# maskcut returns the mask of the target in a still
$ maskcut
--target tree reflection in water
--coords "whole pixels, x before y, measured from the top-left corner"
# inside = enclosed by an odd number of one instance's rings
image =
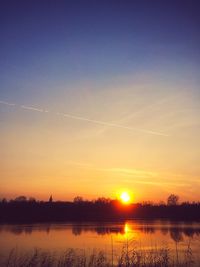
[[[170,237],[173,241],[178,243],[184,240],[184,237],[188,237],[192,238],[200,235],[200,225],[189,225],[179,224],[181,225],[175,224],[176,225],[170,224],[165,224],[164,222],[160,224],[146,222],[140,223],[130,221],[125,223],[87,223],[83,224],[79,223],[71,224],[45,224],[9,225],[0,225],[0,233],[4,231],[12,233],[16,235],[20,235],[24,233],[27,234],[32,234],[32,232],[37,231],[49,233],[52,231],[60,231],[71,230],[73,235],[78,236],[88,232],[94,233],[98,235],[106,235],[115,234],[126,235],[136,233],[141,233],[149,235],[155,234],[159,232],[164,236],[170,234]]]

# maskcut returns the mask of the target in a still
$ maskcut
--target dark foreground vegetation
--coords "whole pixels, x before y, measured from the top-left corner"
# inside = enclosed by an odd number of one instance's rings
[[[102,198],[92,201],[84,201],[81,197],[76,197],[73,202],[59,202],[61,201],[54,202],[51,196],[48,202],[40,201],[33,199],[28,200],[24,197],[19,197],[14,200],[7,201],[3,199],[0,203],[0,222],[3,223],[38,222],[45,222],[74,221],[83,221],[87,220],[98,221],[113,221],[131,219],[160,219],[183,220],[200,220],[200,203],[177,203],[177,199],[173,194],[168,198],[168,202],[159,204],[148,203],[123,205],[117,200],[113,200]]]
[[[174,255],[167,247],[159,248],[161,249],[154,248],[147,250],[140,249],[138,250],[129,244],[125,244],[120,254],[119,255],[115,255],[112,250],[111,254],[100,251],[94,251],[88,254],[85,250],[81,250],[69,249],[62,253],[58,253],[46,252],[36,249],[32,253],[20,254],[15,250],[12,250],[7,258],[1,261],[1,267],[186,267],[199,266],[197,262],[193,258],[192,252],[189,246],[183,251],[181,259],[178,256],[179,250]]]

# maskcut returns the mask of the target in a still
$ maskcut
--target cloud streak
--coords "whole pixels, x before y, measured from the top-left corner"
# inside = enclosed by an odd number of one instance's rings
[[[104,169],[98,169],[101,171],[109,172],[118,174],[126,176],[128,175],[129,176],[133,176],[139,178],[145,178],[149,177],[150,178],[159,176],[157,172],[147,171],[139,169],[122,168],[106,168]]]
[[[84,117],[71,114],[67,113],[57,112],[51,112],[52,113],[61,116],[71,119],[88,122],[91,123],[115,128],[119,128],[123,129],[128,130],[139,132],[146,134],[161,136],[162,136],[166,137],[170,135],[161,132],[149,130],[150,129],[145,129],[134,127],[125,126],[120,124],[112,123],[104,121],[97,120]],[[0,104],[2,104],[10,106],[15,106],[22,109],[37,112],[42,112],[46,113],[51,111],[41,108],[25,105],[19,105],[12,103],[11,103],[4,101],[0,101]]]

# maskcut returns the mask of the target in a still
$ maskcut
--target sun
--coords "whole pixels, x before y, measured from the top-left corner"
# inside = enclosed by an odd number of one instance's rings
[[[125,191],[121,193],[120,198],[121,202],[124,204],[129,204],[131,200],[130,194],[127,192]]]

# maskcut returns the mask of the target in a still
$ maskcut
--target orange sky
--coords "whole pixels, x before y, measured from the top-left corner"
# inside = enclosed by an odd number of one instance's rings
[[[199,180],[200,168],[198,163],[200,159],[199,152],[200,143],[199,138],[199,120],[200,116],[199,107],[199,96],[194,84],[189,85],[174,81],[167,83],[149,76],[139,76],[135,78],[127,77],[118,77],[115,82],[105,84],[102,90],[95,90],[95,84],[76,84],[69,93],[63,89],[62,94],[53,96],[52,99],[40,99],[37,104],[26,103],[31,108],[25,108],[19,103],[11,106],[5,103],[0,103],[1,115],[1,177],[0,197],[11,198],[20,195],[33,196],[39,199],[47,199],[51,193],[56,200],[72,200],[77,194],[89,199],[102,196],[115,198],[119,190],[128,190],[132,192],[134,201],[151,200],[156,201],[165,200],[170,193],[176,193],[184,200],[199,200],[200,184]],[[64,116],[64,114],[71,114],[85,119],[78,119]],[[95,123],[94,119],[103,123]]]

